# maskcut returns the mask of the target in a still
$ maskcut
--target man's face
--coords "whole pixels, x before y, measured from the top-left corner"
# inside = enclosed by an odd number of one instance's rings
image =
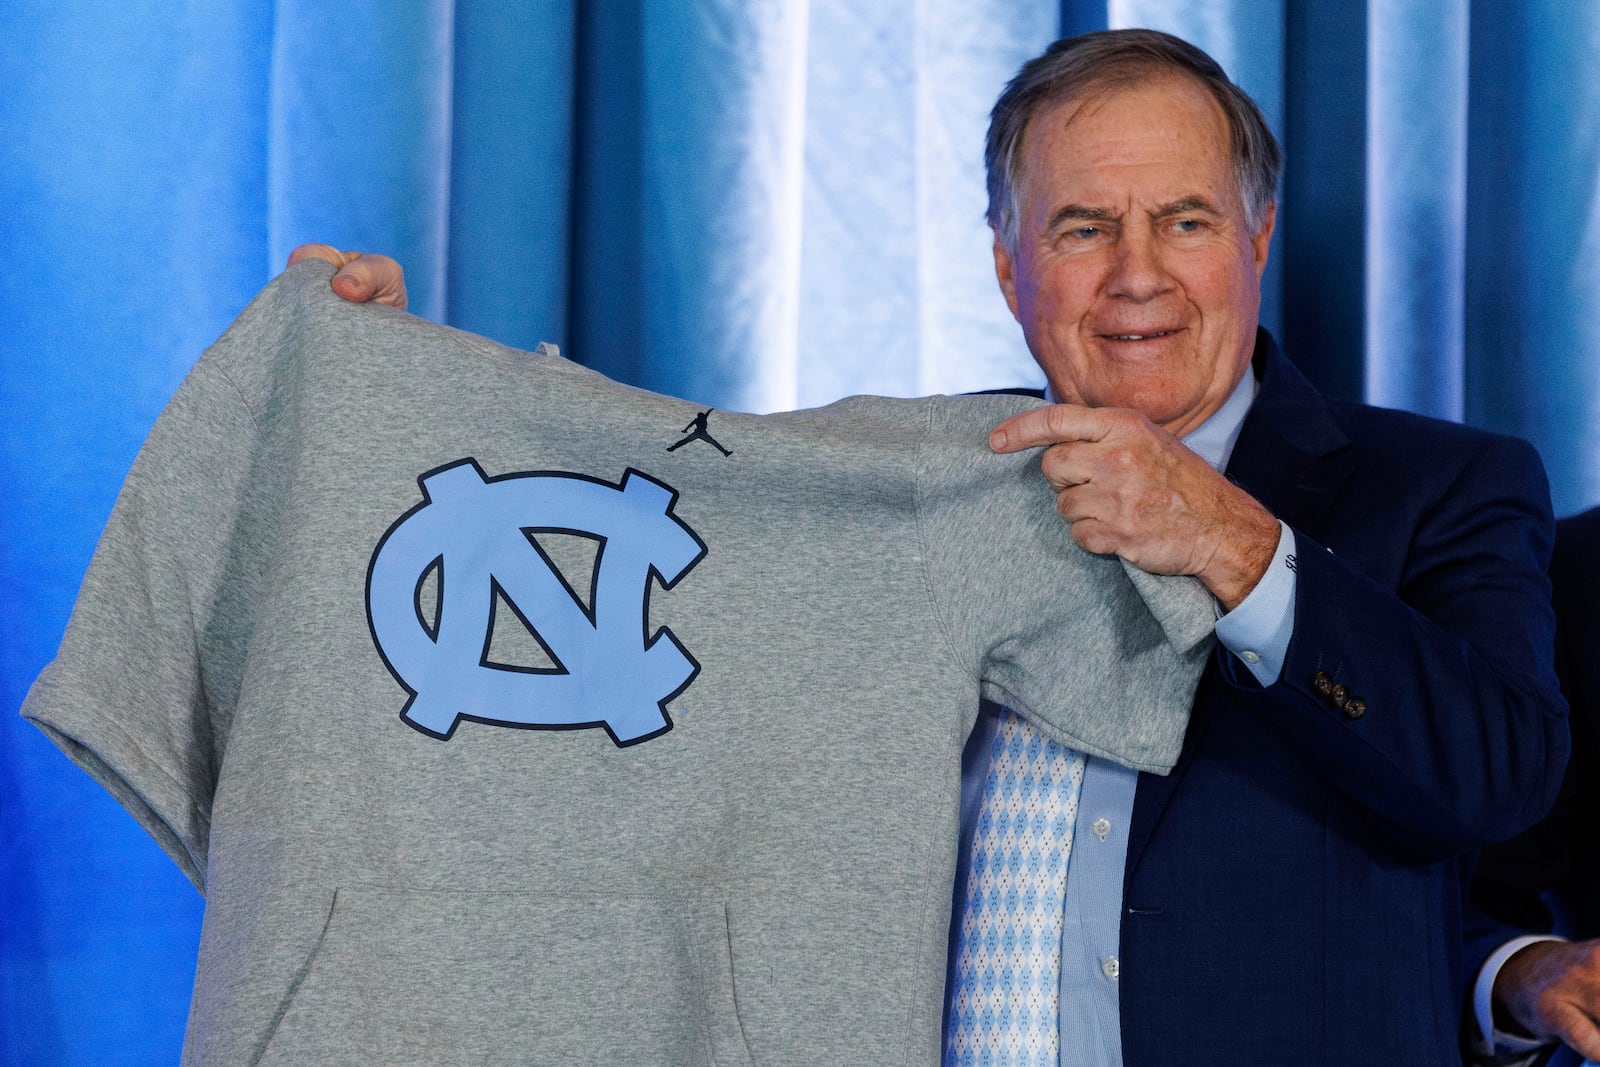
[[[1203,87],[1187,77],[1164,76],[1139,84],[1091,94],[1046,107],[1032,119],[1021,147],[1022,179],[1017,194],[1019,239],[1014,256],[995,241],[996,272],[1007,301],[1059,402],[1134,409],[1178,437],[1192,431],[1221,406],[1249,366],[1273,221],[1270,211],[1258,234],[1249,233],[1229,155],[1229,133],[1223,113]]]

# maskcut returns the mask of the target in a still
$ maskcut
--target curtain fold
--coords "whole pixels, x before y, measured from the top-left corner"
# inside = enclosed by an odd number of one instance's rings
[[[641,384],[659,391],[678,391],[716,405],[744,410],[775,410],[794,406],[796,365],[795,322],[801,215],[801,155],[804,149],[805,81],[809,3],[753,4],[727,0],[686,5],[666,0],[643,3],[642,144],[639,241],[647,312],[642,332]]]
[[[455,0],[455,36],[460,43],[453,60],[449,212],[445,302],[451,324],[529,350],[542,341],[565,341],[572,290],[568,263],[572,260],[578,99],[578,6],[575,0]]]
[[[984,219],[983,138],[990,106],[1017,67],[1056,36],[1057,14],[1047,5],[964,4],[955,0],[892,0],[874,5],[816,4],[809,64],[799,331],[799,403],[815,405],[854,391],[899,394],[957,392],[1006,384],[1041,384],[1042,377],[1033,365],[994,279],[990,234]]]
[[[1558,513],[1572,512],[1600,498],[1600,329],[1592,310],[1600,304],[1600,244],[1596,244],[1600,164],[1600,9],[1588,4],[1550,0],[1520,5],[1504,5],[1475,0],[1471,10],[1465,376],[1465,421],[1528,438],[1538,446],[1546,464]]]
[[[1464,412],[1464,376],[1468,42],[1469,21],[1466,1],[1410,0],[1374,8],[1369,16],[1366,180],[1368,212],[1365,245],[1365,397],[1372,402],[1460,421]]]
[[[612,377],[721,406],[762,411],[828,401],[847,393],[956,391],[1040,381],[993,279],[981,159],[988,108],[1014,69],[1061,31],[1144,24],[1180,33],[1213,53],[1261,104],[1289,153],[1263,315],[1305,370],[1330,391],[1528,436],[1545,456],[1560,513],[1600,498],[1600,8],[1575,0],[1346,3],[1342,0],[760,0],[418,0],[404,6],[274,0],[168,5],[13,0],[0,7],[0,586],[0,1056],[12,1064],[144,1063],[176,1060],[191,982],[202,901],[132,821],[16,714],[28,685],[53,652],[96,538],[139,443],[190,364],[301,241],[394,254],[405,265],[415,312],[527,348],[546,339]]]
[[[312,0],[279,0],[275,3],[268,94],[267,273],[280,269],[292,248],[313,238],[343,248],[383,250],[404,262],[414,312],[434,319],[445,318],[445,277],[451,179],[454,14],[451,0],[429,0],[409,5],[406,17],[398,19],[392,6],[371,1],[328,5]]]

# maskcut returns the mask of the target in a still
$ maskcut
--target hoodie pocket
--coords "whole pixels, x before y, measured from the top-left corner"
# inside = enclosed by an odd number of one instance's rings
[[[735,1065],[751,1062],[735,1011],[726,911],[722,899],[583,893],[475,892],[344,886],[337,889],[323,934],[286,994],[260,1062],[264,1065],[321,1063],[370,1064]]]

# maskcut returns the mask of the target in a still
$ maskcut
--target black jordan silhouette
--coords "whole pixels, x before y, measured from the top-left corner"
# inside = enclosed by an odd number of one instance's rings
[[[731,451],[725,448],[710,435],[707,424],[711,410],[701,412],[689,423],[682,430],[687,435],[673,445],[666,449],[669,453],[695,440],[702,440],[713,446],[725,456],[731,456]]]

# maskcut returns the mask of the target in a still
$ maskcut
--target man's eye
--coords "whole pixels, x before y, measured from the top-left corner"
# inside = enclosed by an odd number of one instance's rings
[[[1100,228],[1095,226],[1081,226],[1068,231],[1067,236],[1076,240],[1088,240],[1097,237],[1101,232]]]
[[[1176,230],[1181,233],[1193,233],[1198,232],[1203,229],[1204,224],[1201,220],[1189,218],[1179,219],[1174,221],[1173,225]]]

